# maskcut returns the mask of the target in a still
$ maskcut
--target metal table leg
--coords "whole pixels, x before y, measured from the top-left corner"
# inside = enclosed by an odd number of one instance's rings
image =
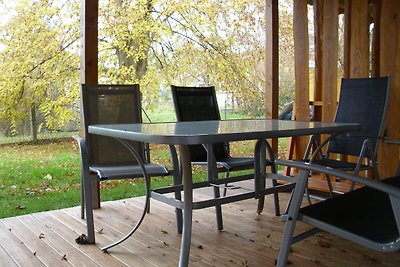
[[[192,225],[193,203],[192,178],[192,172],[191,168],[190,153],[187,145],[181,145],[179,146],[181,167],[183,179],[184,200],[183,219],[183,232],[181,242],[180,254],[179,261],[179,267],[187,267],[189,263],[189,259],[191,238]]]

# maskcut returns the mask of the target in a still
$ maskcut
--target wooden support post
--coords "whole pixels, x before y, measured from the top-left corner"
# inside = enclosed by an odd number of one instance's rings
[[[351,28],[350,59],[350,78],[364,78],[369,76],[369,25],[368,4],[368,0],[351,0]]]
[[[323,23],[323,61],[323,71],[322,94],[323,107],[322,108],[322,121],[333,122],[337,106],[337,79],[338,71],[337,67],[338,51],[338,10],[339,12],[338,0],[331,0],[329,1],[325,1],[323,11],[324,16]]]
[[[81,0],[81,56],[80,65],[81,79],[81,83],[89,83],[94,84],[98,83],[98,0]],[[100,208],[100,194],[99,183],[97,182],[92,185],[92,199],[94,208]],[[85,130],[86,129],[81,129],[81,132]]]
[[[266,0],[266,4],[265,17],[267,27],[266,32],[266,45],[265,74],[265,78],[266,82],[265,89],[265,97],[264,101],[266,109],[265,110],[265,118],[270,119],[278,119],[279,99],[279,50],[278,46],[279,40],[279,36],[278,28],[279,30],[278,13],[278,0]],[[277,139],[272,139],[271,146],[274,152],[276,153],[278,149],[278,144]]]
[[[293,20],[294,33],[295,66],[295,100],[294,111],[296,115],[296,120],[303,120],[307,121],[310,119],[309,98],[309,45],[308,22],[307,0],[294,0],[294,22]],[[308,140],[309,139],[303,137],[301,138],[296,138],[295,145],[295,159],[302,159]]]
[[[400,100],[400,33],[400,6],[398,0],[382,0],[381,20],[380,25],[381,30],[380,55],[380,76],[390,76],[390,94],[385,126],[385,130],[389,140],[400,140],[400,126],[399,122],[400,112],[399,106]],[[381,177],[387,177],[395,174],[399,161],[399,150],[398,145],[388,145],[381,141],[380,149],[378,154],[379,170]]]
[[[372,22],[374,25],[372,36],[372,40],[371,61],[371,76],[374,77],[379,77],[380,75],[380,36],[381,28],[380,24],[381,20],[381,13],[382,1],[380,0],[373,0],[373,12],[372,17],[373,21]]]
[[[323,45],[322,47],[323,41],[323,14],[324,0],[314,0],[313,4],[314,18],[314,27],[315,37],[314,41],[315,53],[315,63],[314,86],[314,101],[322,101],[322,92],[323,70],[323,66],[322,62],[323,56]],[[314,106],[314,121],[322,121],[322,106]]]

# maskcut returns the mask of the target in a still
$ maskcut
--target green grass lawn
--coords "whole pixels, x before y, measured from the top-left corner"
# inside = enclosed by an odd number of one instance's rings
[[[50,142],[43,142],[37,145],[1,145],[0,150],[0,206],[0,218],[8,217],[37,212],[76,206],[80,204],[80,162],[79,153],[75,141],[71,138]],[[145,193],[143,179],[106,181],[101,183],[101,197],[102,201],[119,199],[143,195]],[[169,152],[166,146],[158,145],[151,147],[152,161],[170,166]],[[252,155],[254,145],[253,141],[234,142],[231,146],[231,153],[236,156],[248,156]],[[168,177],[157,177],[152,179],[152,188],[161,187],[172,184],[172,179]],[[196,168],[194,180],[206,179],[206,172]]]
[[[76,206],[80,204],[80,161],[78,149],[75,141],[71,138],[50,142],[43,142],[37,145],[1,145],[0,150],[0,206],[0,218],[8,217],[37,212]],[[101,182],[101,201],[113,200],[143,195],[145,191],[143,178]],[[152,161],[170,166],[169,152],[166,146],[152,146]],[[152,181],[152,187],[162,187],[172,184],[172,177],[154,177]],[[196,171],[195,180],[204,179],[205,171]]]
[[[20,138],[18,144],[11,144],[15,139],[0,138],[0,206],[0,218],[8,217],[37,212],[76,206],[80,204],[80,161],[78,148],[75,141],[69,137],[78,133],[59,133],[55,136],[59,139],[43,139],[37,144],[31,144]],[[143,195],[145,191],[143,179],[119,180],[101,182],[101,201],[120,199]],[[151,147],[152,162],[164,164],[171,167],[168,146],[155,145]],[[253,156],[254,141],[242,141],[231,144],[231,155],[236,156]],[[148,112],[152,122],[165,121],[174,121],[175,119],[172,107],[167,107],[162,113]],[[152,179],[152,188],[161,187],[172,184],[172,177],[157,177]],[[195,169],[194,180],[205,179],[207,172]],[[286,147],[285,139],[280,139],[280,152]],[[237,118],[238,114],[230,114],[228,118]]]
[[[0,209],[0,218],[13,216],[35,212],[57,209],[79,205],[80,201],[80,161],[77,146],[72,139],[65,139],[51,142],[43,142],[38,145],[3,145],[0,149],[0,202],[2,209]],[[142,195],[145,193],[143,179],[138,179],[132,180],[127,180],[109,181],[101,183],[101,200],[112,200]],[[167,178],[154,178],[152,184],[155,186],[164,186],[171,183],[173,179]],[[162,159],[167,157],[168,151],[163,149],[159,149],[161,151],[152,154],[159,154],[157,161],[165,161]]]

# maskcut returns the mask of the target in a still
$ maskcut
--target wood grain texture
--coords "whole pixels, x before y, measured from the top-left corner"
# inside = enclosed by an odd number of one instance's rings
[[[153,200],[151,204],[151,211],[146,217],[138,232],[122,244],[104,253],[99,248],[114,241],[128,231],[133,223],[137,220],[145,199],[140,197],[102,203],[102,208],[94,211],[97,244],[93,245],[77,245],[74,240],[77,236],[85,231],[85,220],[80,219],[80,208],[76,207],[60,210],[39,213],[4,219],[0,219],[0,266],[108,266],[146,266],[150,267],[177,266],[181,236],[176,231],[174,208]],[[280,218],[275,216],[272,196],[267,196],[265,211],[260,215],[256,214],[257,200],[254,199],[223,205],[224,231],[217,231],[214,208],[194,210],[190,263],[190,267],[233,266],[274,267],[281,240],[284,225]],[[292,266],[310,266],[314,267],[341,266],[368,266],[383,267],[400,265],[400,253],[387,254],[374,252],[355,245],[347,241],[328,234],[320,234],[293,245],[289,258]],[[212,190],[195,190],[194,199],[203,200],[211,196]],[[290,194],[280,194],[281,206],[285,207]],[[299,223],[296,229],[299,231],[309,229],[306,225]],[[242,187],[249,188],[253,186],[251,181],[242,182]],[[233,194],[242,188],[227,193]]]
[[[382,0],[381,21],[380,63],[380,76],[390,76],[390,94],[385,125],[387,136],[389,140],[400,140],[400,125],[399,121],[400,113],[400,29],[400,5],[398,1],[394,0]],[[381,142],[380,150],[378,155],[379,169],[382,178],[393,175],[396,171],[399,165],[399,145],[389,145]]]

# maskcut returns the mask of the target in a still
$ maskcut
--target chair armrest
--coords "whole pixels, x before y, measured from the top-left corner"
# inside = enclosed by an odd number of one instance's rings
[[[353,181],[353,182],[362,184],[375,189],[386,193],[393,197],[400,199],[400,189],[394,186],[381,182],[377,180],[370,180],[364,177],[347,173],[342,171],[323,166],[316,164],[301,161],[283,160],[277,159],[276,164],[311,171],[328,174],[329,175]]]
[[[366,139],[373,139],[384,140],[388,139],[384,136],[369,135],[361,134],[356,132],[354,133],[347,133],[347,136],[352,137],[364,137]]]
[[[89,166],[89,156],[86,142],[85,141],[82,137],[78,136],[72,136],[72,138],[76,140],[80,151],[81,163],[81,165],[82,171],[87,169],[88,172]]]
[[[385,142],[387,144],[393,144],[400,145],[400,140],[390,140],[386,139]]]

